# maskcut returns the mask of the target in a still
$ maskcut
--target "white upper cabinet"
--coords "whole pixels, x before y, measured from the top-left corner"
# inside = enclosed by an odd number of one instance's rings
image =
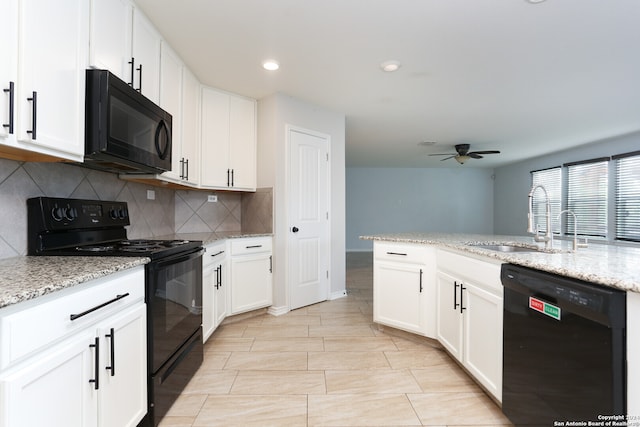
[[[133,73],[131,65],[132,49],[132,32],[133,6],[129,0],[92,0],[91,5],[90,36],[90,66],[97,69],[107,69],[124,81],[131,84]]]
[[[84,110],[85,72],[88,57],[89,5],[85,0],[62,0],[54,2],[43,0],[3,1],[0,10],[5,18],[0,32],[0,44],[3,50],[3,59],[0,65],[0,76],[3,88],[0,114],[3,126],[0,132],[0,152],[6,157],[22,160],[40,160],[42,155],[77,161],[81,161],[84,153]],[[14,82],[13,97],[13,116],[10,112],[11,90],[10,82]],[[8,136],[9,124],[13,124],[14,136]]]
[[[0,4],[0,16],[3,16],[3,22],[0,26],[0,52],[2,52],[3,58],[0,62],[0,87],[2,91],[0,95],[0,143],[6,143],[8,138],[14,139],[15,125],[15,111],[12,115],[13,106],[15,106],[15,86],[17,75],[18,42],[17,40],[18,30],[17,25],[18,9],[17,0],[3,0]]]
[[[132,48],[134,64],[134,80],[133,87],[155,103],[159,103],[160,80],[160,72],[161,44],[162,38],[160,34],[142,12],[134,8],[133,17],[133,37]]]
[[[200,84],[197,78],[184,66],[182,78],[182,125],[181,152],[180,156],[183,160],[183,180],[191,184],[198,184],[200,179],[200,108],[201,104],[200,97]]]
[[[182,179],[183,173],[183,163],[180,156],[181,152],[182,129],[182,87],[183,65],[182,61],[166,42],[161,42],[161,63],[160,86],[160,106],[172,115],[172,170],[164,173],[168,177],[178,179]]]
[[[202,133],[201,140],[202,159],[201,186],[206,187],[254,191],[256,187],[256,101],[206,87],[202,91]]]

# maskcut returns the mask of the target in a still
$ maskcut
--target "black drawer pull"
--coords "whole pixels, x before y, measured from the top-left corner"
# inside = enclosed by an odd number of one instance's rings
[[[224,253],[226,251],[220,251],[216,253],[211,255],[211,257],[215,257]]]
[[[263,247],[261,246],[263,245],[252,245],[250,246],[246,246],[246,249],[259,248]]]
[[[106,306],[113,303],[130,295],[129,293],[125,293],[127,294],[118,295],[114,298],[113,299],[92,308],[81,313],[77,314],[71,314],[70,316],[70,320],[73,321],[88,314],[89,314]]]
[[[4,89],[4,92],[9,94],[9,124],[3,124],[3,127],[8,128],[8,133],[13,135],[14,131],[14,104],[15,84],[11,81],[8,89]]]
[[[419,274],[419,292],[422,293],[423,289],[423,271],[424,270],[420,269]]]
[[[389,252],[387,252],[388,255],[405,256],[407,256],[407,254],[405,253]]]

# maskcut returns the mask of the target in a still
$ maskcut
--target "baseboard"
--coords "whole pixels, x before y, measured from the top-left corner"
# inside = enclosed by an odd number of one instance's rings
[[[283,315],[289,312],[289,307],[285,306],[275,307],[277,306],[272,306],[268,308],[267,313],[274,316],[278,316]]]
[[[346,290],[339,290],[341,291],[332,292],[329,297],[329,300],[333,300],[345,297],[347,296],[347,294]]]

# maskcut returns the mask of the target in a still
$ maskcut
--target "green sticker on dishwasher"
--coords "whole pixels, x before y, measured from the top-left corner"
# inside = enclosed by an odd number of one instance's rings
[[[557,320],[561,320],[561,311],[560,307],[555,306],[539,299],[534,297],[529,297],[529,308],[553,318]]]

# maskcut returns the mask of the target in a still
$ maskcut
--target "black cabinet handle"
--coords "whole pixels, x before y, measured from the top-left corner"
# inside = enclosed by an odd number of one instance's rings
[[[110,333],[105,335],[106,338],[110,338],[110,356],[111,366],[106,366],[105,370],[110,370],[110,374],[112,377],[115,376],[115,335],[114,328],[110,328]]]
[[[269,272],[272,273],[273,271],[273,266],[272,255],[270,255],[269,260],[270,261]]]
[[[424,270],[420,269],[419,274],[419,292],[422,293],[423,289],[423,271]]]
[[[220,251],[216,253],[211,255],[211,257],[215,257],[224,253],[226,251]]]
[[[9,94],[9,124],[3,124],[3,127],[8,128],[8,133],[13,135],[14,131],[14,104],[15,86],[14,82],[10,81],[8,89],[4,89],[4,92]]]
[[[388,255],[403,256],[407,256],[407,254],[405,253],[389,252],[387,252]]]
[[[231,171],[229,168],[227,171],[227,185],[229,188],[230,184],[230,175]]]
[[[184,179],[189,179],[189,159],[185,159],[184,161],[186,172],[184,175]]]
[[[233,188],[234,184],[234,169],[231,169],[231,185]]]
[[[96,337],[94,343],[89,345],[90,348],[94,348],[95,353],[94,358],[94,364],[95,362],[94,370],[94,374],[95,378],[89,380],[89,383],[93,383],[94,385],[94,389],[97,390],[99,389],[99,339],[100,338]]]
[[[222,282],[222,265],[219,265],[218,268],[218,288],[222,287],[223,283]]]
[[[263,247],[261,246],[263,245],[252,245],[250,246],[246,246],[246,249],[259,248]]]
[[[453,294],[454,302],[454,310],[456,309],[458,305],[457,302],[457,289],[458,285],[456,281],[454,281],[454,296]]]
[[[133,56],[131,59],[132,60],[127,63],[131,65],[130,70],[130,82],[127,84],[133,88],[134,84],[135,64],[135,60]]]
[[[37,130],[36,132],[37,124],[37,92],[33,91],[31,97],[27,98],[27,101],[31,101],[32,103],[32,129],[27,131],[28,134],[31,134],[31,139],[36,141],[37,137]]]
[[[141,93],[142,81],[142,65],[141,63],[137,69],[137,70],[139,73],[139,85],[137,89],[136,90]]]
[[[130,295],[129,293],[125,293],[127,294],[118,295],[114,298],[113,299],[101,304],[94,307],[81,313],[77,314],[71,314],[70,316],[70,320],[73,321],[79,318],[91,313],[117,301],[126,297]]]
[[[464,291],[468,288],[465,288],[461,283],[460,298],[460,313],[464,313],[463,312],[466,308],[463,303],[463,299]]]

